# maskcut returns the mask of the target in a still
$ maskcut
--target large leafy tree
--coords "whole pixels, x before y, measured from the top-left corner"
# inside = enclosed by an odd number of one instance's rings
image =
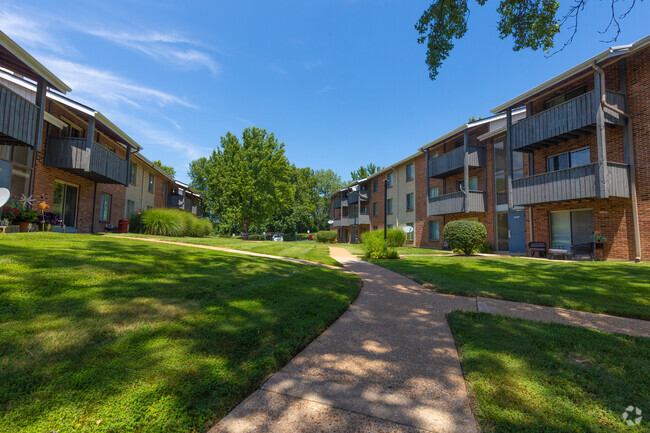
[[[352,181],[354,181],[366,178],[371,175],[383,169],[381,166],[378,166],[373,163],[370,163],[365,166],[361,166],[356,170],[351,172]]]
[[[170,176],[175,179],[176,172],[174,168],[173,167],[164,165],[160,160],[156,160],[152,163],[160,168]]]
[[[558,51],[567,46],[572,40],[578,30],[578,17],[590,0],[571,0],[566,11],[560,12],[558,0],[501,0],[497,9],[499,17],[497,27],[500,39],[512,37],[514,41],[513,50],[518,51],[525,48],[536,50],[541,49],[548,54],[554,48],[555,36],[565,27],[571,34]],[[467,31],[470,9],[468,0],[434,0],[424,12],[414,27],[419,34],[418,43],[427,45],[426,63],[428,66],[430,79],[435,79],[443,62],[454,47],[454,41],[463,37]],[[607,0],[610,4],[610,14],[606,26],[601,33],[610,35],[608,42],[616,41],[620,31],[620,21],[628,15],[635,5],[636,0]],[[487,0],[476,0],[479,6],[485,5]]]
[[[211,216],[223,227],[228,225],[243,232],[248,232],[252,225],[258,226],[269,220],[274,215],[291,207],[294,201],[295,187],[291,181],[291,167],[285,155],[284,144],[279,142],[271,132],[255,127],[244,129],[241,139],[229,132],[221,139],[220,147],[208,158],[200,158],[190,164],[189,176],[192,180],[192,186],[199,190],[203,196],[206,208]]]

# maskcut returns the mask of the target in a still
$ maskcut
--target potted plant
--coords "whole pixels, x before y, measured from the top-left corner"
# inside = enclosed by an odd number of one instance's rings
[[[607,239],[605,236],[601,235],[595,235],[594,238],[595,245],[597,249],[603,249],[604,245],[607,241]]]
[[[62,224],[62,220],[59,214],[52,212],[47,212],[43,211],[38,217],[35,222],[37,224],[41,226],[41,231],[51,231],[53,226],[58,226]]]
[[[38,216],[37,212],[32,210],[25,207],[18,207],[19,211],[16,215],[14,219],[14,223],[18,223],[20,228],[20,232],[29,232],[29,226],[36,220]]]

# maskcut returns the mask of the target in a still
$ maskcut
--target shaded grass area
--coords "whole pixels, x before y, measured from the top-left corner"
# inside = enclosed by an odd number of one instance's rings
[[[466,381],[473,399],[473,410],[484,432],[542,432],[546,433],[611,432],[650,432],[650,423],[645,419],[638,426],[630,427],[623,422],[622,414],[629,405],[642,408],[645,416],[650,400],[650,339],[605,333],[588,329],[552,324],[541,323],[471,312],[454,312],[447,316],[459,351]]]
[[[266,241],[244,241],[240,239],[234,239],[211,236],[202,238],[192,237],[176,237],[158,236],[142,234],[119,234],[119,236],[130,237],[137,237],[156,238],[171,241],[197,244],[228,248],[283,257],[302,259],[334,266],[341,266],[338,262],[330,257],[328,247],[324,244],[313,241],[280,242]]]
[[[333,270],[261,258],[248,257],[186,247],[88,235],[41,234],[1,235],[0,239],[0,432],[73,432],[90,431],[113,432],[203,432],[336,319],[359,293],[359,278]]]
[[[431,287],[439,292],[459,295],[488,297],[577,310],[650,320],[650,263],[594,262],[563,262],[517,258],[487,257],[457,257],[430,256],[426,257],[406,257],[400,260],[371,261]]]

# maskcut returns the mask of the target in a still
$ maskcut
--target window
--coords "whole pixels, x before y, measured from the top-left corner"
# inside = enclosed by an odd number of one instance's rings
[[[588,165],[590,162],[590,148],[584,148],[574,151],[560,154],[548,157],[547,160],[547,171],[550,172],[579,166]]]
[[[84,130],[73,123],[67,119],[63,118],[63,121],[65,124],[64,128],[61,130],[61,134],[63,137],[80,138],[84,137]]]
[[[161,195],[162,197],[166,197],[167,195],[167,183],[163,181],[161,185]]]
[[[439,222],[437,221],[430,221],[429,224],[429,240],[432,241],[439,241]]]
[[[387,180],[387,187],[389,188],[393,186],[393,173],[389,173],[386,178]]]
[[[131,200],[127,200],[126,211],[126,216],[127,218],[134,214],[135,206],[135,202]]]
[[[377,202],[374,202],[372,205],[372,214],[373,216],[377,216],[378,214],[378,206]]]
[[[392,214],[393,212],[393,200],[392,198],[388,198],[386,204],[386,211],[388,214]]]
[[[414,178],[414,165],[412,164],[408,164],[406,167],[406,182],[412,181]]]
[[[100,211],[99,220],[102,222],[106,222],[110,221],[111,205],[112,196],[107,193],[102,193],[101,197],[100,206]]]
[[[374,179],[373,182],[373,192],[377,192],[378,190],[378,179]]]
[[[512,179],[518,179],[523,178],[524,174],[524,154],[521,152],[512,151],[512,165],[513,163],[512,172]]]
[[[478,183],[477,176],[473,176],[469,178],[469,190],[472,191],[478,191]],[[465,188],[464,187],[464,180],[459,180],[457,183],[457,190],[460,191]]]
[[[414,193],[408,193],[410,194],[406,194],[406,211],[413,211],[414,209]]]
[[[406,238],[407,242],[413,242],[415,235],[414,223],[407,223],[406,226],[411,227],[413,230],[406,234]]]
[[[387,229],[389,229],[389,230],[393,228],[393,226],[394,225],[391,224],[387,225]]]
[[[367,204],[363,203],[365,204],[361,204],[361,214],[366,215],[368,214],[368,211]]]
[[[378,230],[378,226],[373,226],[373,231],[374,231]]]
[[[22,194],[29,195],[33,168],[33,158],[34,152],[32,148],[27,146],[0,145],[0,186],[9,189],[12,195],[19,196]]]
[[[147,211],[154,209],[153,208],[153,207],[148,205],[147,207]]]
[[[551,242],[552,248],[558,248],[568,250],[573,246],[581,244],[593,242],[593,217],[592,210],[577,210],[573,211],[550,212],[551,228]]]
[[[506,153],[503,139],[494,142],[494,174],[495,196],[495,203],[496,211],[508,211],[508,199],[505,173],[506,167]],[[513,152],[514,154],[519,152]],[[502,250],[499,246],[499,250]]]
[[[78,195],[79,188],[78,185],[69,184],[64,182],[55,181],[54,186],[54,195],[52,201],[52,211],[60,215],[65,226],[70,227],[76,227],[76,223]]]
[[[154,193],[155,176],[151,173],[149,173],[148,192],[150,193]]]
[[[131,168],[130,183],[134,185],[136,185],[137,181],[137,164],[131,162]]]
[[[430,153],[430,159],[433,159],[438,158],[439,154],[438,152],[432,152],[434,153]]]
[[[433,186],[429,188],[429,198],[439,197],[439,187],[437,186]]]

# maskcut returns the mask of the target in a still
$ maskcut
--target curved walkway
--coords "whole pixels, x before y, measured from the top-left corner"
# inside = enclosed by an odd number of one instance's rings
[[[479,429],[472,414],[454,341],[444,315],[458,309],[476,310],[476,299],[437,294],[396,273],[358,259],[343,248],[332,247],[331,256],[362,278],[364,285],[359,297],[333,325],[212,428],[209,432],[351,432],[355,431],[477,433]]]

